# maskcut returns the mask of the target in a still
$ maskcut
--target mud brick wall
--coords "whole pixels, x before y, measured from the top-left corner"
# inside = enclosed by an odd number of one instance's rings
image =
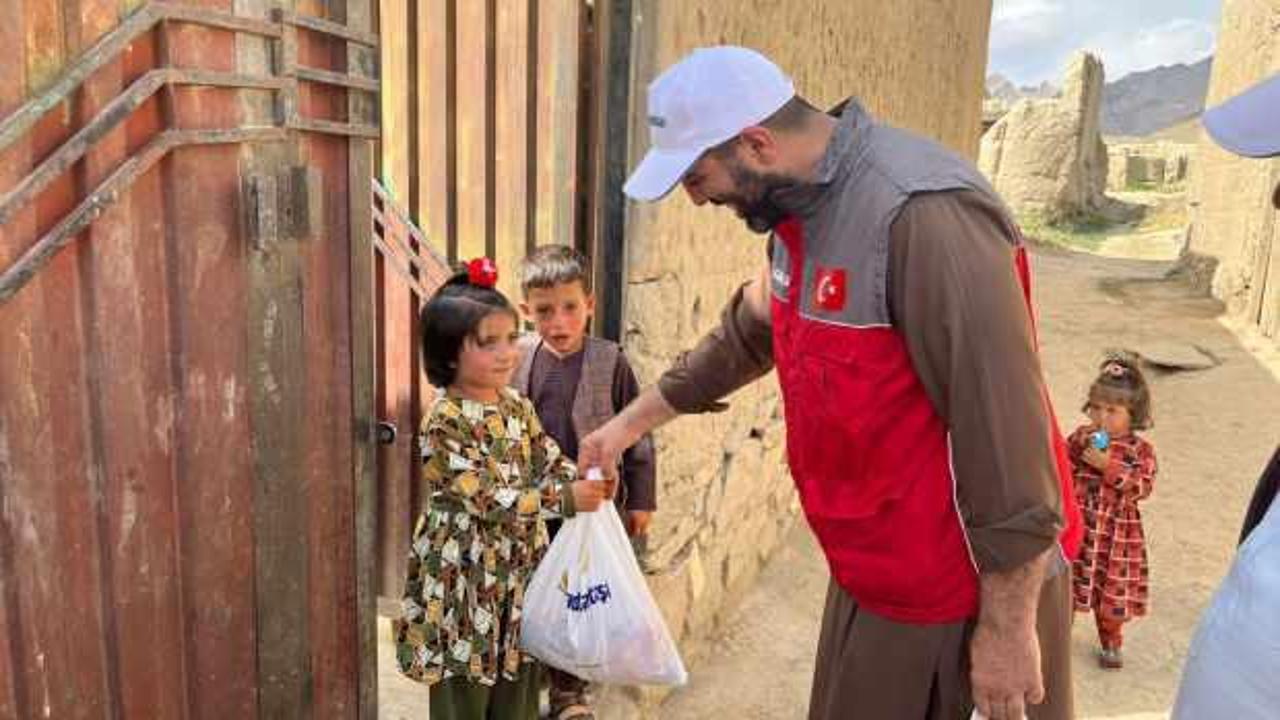
[[[1192,222],[1189,247],[1192,259],[1217,261],[1211,284],[1212,292],[1226,303],[1231,313],[1260,328],[1269,337],[1280,342],[1280,215],[1271,205],[1271,192],[1280,178],[1280,160],[1242,159],[1223,151],[1202,131],[1196,162],[1191,173],[1189,196]],[[1225,0],[1216,56],[1207,104],[1214,106],[1280,70],[1280,3],[1273,0]]]

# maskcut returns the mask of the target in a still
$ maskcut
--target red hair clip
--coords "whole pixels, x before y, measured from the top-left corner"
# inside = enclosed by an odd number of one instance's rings
[[[1113,361],[1105,365],[1103,369],[1103,372],[1113,378],[1119,378],[1124,376],[1127,370],[1121,363]]]
[[[490,258],[480,257],[466,263],[469,282],[474,285],[490,288],[494,288],[498,281],[498,270],[496,265]]]

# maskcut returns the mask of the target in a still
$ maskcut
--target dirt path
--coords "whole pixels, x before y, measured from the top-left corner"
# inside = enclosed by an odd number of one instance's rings
[[[1216,305],[1162,279],[1168,264],[1045,251],[1035,256],[1046,374],[1066,431],[1080,422],[1077,410],[1103,348],[1140,347],[1152,343],[1196,345],[1223,363],[1208,371],[1153,376],[1156,428],[1148,435],[1157,448],[1161,469],[1154,496],[1144,507],[1151,552],[1153,615],[1131,626],[1127,643],[1127,668],[1119,673],[1104,673],[1095,666],[1092,622],[1077,622],[1074,640],[1077,711],[1082,718],[1160,718],[1170,707],[1193,624],[1229,563],[1246,501],[1256,477],[1280,436],[1280,381],[1218,320]],[[804,718],[827,571],[806,527],[801,525],[773,559],[720,634],[710,658],[692,669],[691,685],[667,699],[660,716],[669,720],[720,718]]]
[[[1173,261],[1178,258],[1184,243],[1184,230],[1159,230],[1110,238],[1102,242],[1095,254],[1100,256],[1121,259],[1138,259],[1164,261]]]

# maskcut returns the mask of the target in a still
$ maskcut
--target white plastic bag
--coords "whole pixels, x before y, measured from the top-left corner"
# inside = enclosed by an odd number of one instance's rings
[[[528,653],[550,665],[590,681],[617,685],[683,685],[688,677],[676,647],[639,568],[625,530],[612,502],[606,502],[598,511],[579,514],[565,521],[528,585],[523,606],[520,644]]]
[[[1273,720],[1280,715],[1280,592],[1280,501],[1276,501],[1239,549],[1232,567],[1202,616],[1190,646],[1172,718],[1176,720],[1226,719],[1237,720]]]

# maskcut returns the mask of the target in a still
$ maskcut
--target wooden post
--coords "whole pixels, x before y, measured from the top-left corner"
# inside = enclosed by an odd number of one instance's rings
[[[429,239],[452,261],[457,258],[456,235],[458,199],[457,195],[456,112],[456,0],[418,0],[418,25],[416,29],[419,68],[417,88],[412,90],[419,106],[419,154],[415,161],[419,175],[419,196],[406,205]]]
[[[518,267],[526,252],[531,204],[528,170],[532,164],[528,146],[531,126],[535,121],[529,106],[532,98],[527,65],[530,44],[538,42],[530,34],[529,0],[498,0],[496,24],[496,81],[495,104],[496,125],[495,162],[495,260],[501,270],[499,289],[515,301],[519,296]]]
[[[284,170],[297,163],[297,139],[268,146],[243,145],[240,149],[241,184],[257,188],[256,197],[241,196],[242,210],[270,227],[260,227],[256,243],[242,234],[248,281],[248,401],[253,430],[253,534],[258,718],[310,718],[313,706],[308,586],[309,562],[306,513],[308,490],[304,469],[303,408],[306,400],[302,297],[299,292],[303,262],[298,242],[290,237],[284,222]],[[243,73],[288,75],[297,62],[297,32],[287,24],[280,42],[241,37],[236,45],[237,66]],[[241,94],[240,111],[255,124],[271,123],[281,109],[266,97]],[[240,11],[268,18],[276,3],[265,0],[240,0]],[[242,230],[253,228],[255,222],[244,222]]]
[[[373,178],[374,146],[371,140],[353,137],[348,142],[348,162],[351,349],[352,465],[355,517],[356,634],[359,654],[357,716],[361,720],[377,720],[377,671],[376,607],[378,554],[377,549],[377,457],[374,434],[376,373],[374,273],[372,235],[373,228],[371,183]],[[376,76],[375,52],[354,43],[346,43],[346,72],[367,77]],[[364,32],[374,31],[371,0],[347,0],[345,18],[347,27]],[[348,92],[348,122],[376,124],[376,109],[365,94]]]
[[[579,66],[580,15],[582,8],[581,0],[543,0],[538,3],[538,91],[537,134],[536,241],[537,245],[556,244],[574,245],[575,212],[577,181]]]
[[[457,257],[453,260],[463,260],[486,255],[489,247],[492,230],[490,223],[492,198],[490,190],[492,175],[490,125],[493,119],[494,106],[489,83],[492,65],[488,44],[492,31],[491,0],[462,0],[457,7],[458,19],[456,30],[458,56],[466,60],[457,63],[457,82],[462,91],[457,94],[458,131],[457,136]]]
[[[409,18],[407,0],[380,0],[379,20],[383,27],[397,28],[394,32],[386,33],[380,46],[382,87],[389,90],[381,93],[381,123],[383,131],[381,146],[381,173],[383,184],[399,204],[406,205],[410,202],[410,152],[409,105],[413,98],[408,89],[409,70],[408,65],[409,56],[408,45],[410,35],[406,30]]]
[[[631,60],[632,0],[600,0],[595,7],[594,27],[595,51],[591,68],[593,84],[591,115],[593,122],[590,152],[592,163],[591,200],[585,224],[589,229],[589,242],[594,265],[596,299],[595,331],[603,337],[617,341],[622,339],[623,302],[626,281],[625,268],[626,199],[621,190],[627,174],[632,65]]]

